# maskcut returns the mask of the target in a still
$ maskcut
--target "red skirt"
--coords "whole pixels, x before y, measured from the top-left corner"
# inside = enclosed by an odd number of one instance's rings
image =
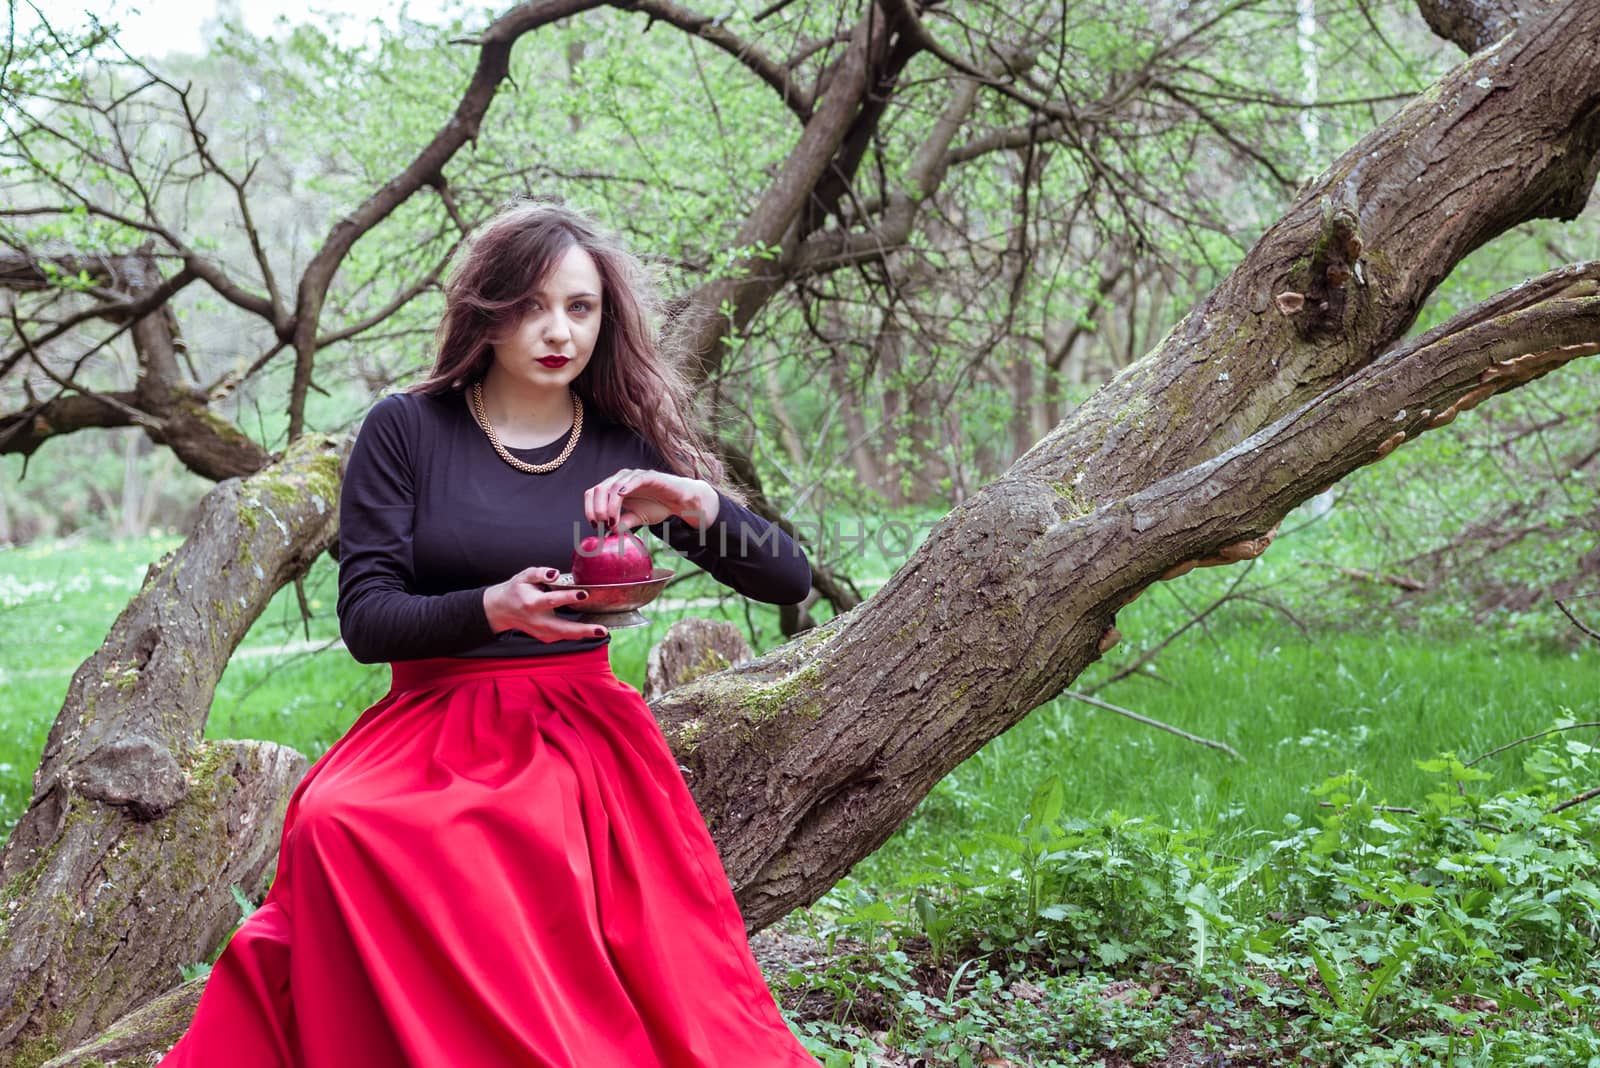
[[[161,1063],[166,1068],[772,1068],[818,1068],[781,1017],[751,954],[739,911],[710,836],[655,720],[638,692],[615,678],[604,648],[536,659],[437,659],[393,664],[393,688],[317,761],[290,797],[275,880],[264,904],[240,927],[213,968],[187,1034]]]

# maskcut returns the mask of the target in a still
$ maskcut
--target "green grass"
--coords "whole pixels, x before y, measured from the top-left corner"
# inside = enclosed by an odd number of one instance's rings
[[[26,805],[31,793],[31,782],[48,730],[60,709],[73,671],[99,644],[116,615],[139,588],[145,569],[173,540],[149,539],[122,543],[46,543],[0,551],[0,830],[8,830]]]
[[[1488,639],[1440,644],[1419,637],[1387,638],[1347,633],[1308,640],[1293,630],[1247,621],[1207,638],[1191,637],[1163,653],[1161,672],[1166,684],[1135,676],[1097,694],[1099,698],[1235,748],[1244,762],[1067,697],[1054,699],[982,749],[939,784],[901,833],[855,872],[867,881],[889,877],[916,854],[920,865],[936,854],[953,857],[963,841],[986,831],[1015,832],[1036,785],[1057,774],[1065,786],[1065,811],[1086,817],[1118,812],[1181,825],[1241,831],[1279,826],[1286,812],[1312,818],[1318,803],[1307,790],[1327,777],[1352,770],[1372,784],[1374,803],[1414,805],[1431,786],[1415,763],[1452,749],[1465,760],[1551,725],[1557,718],[1600,719],[1600,674],[1594,654],[1500,648]],[[1513,751],[1483,763],[1501,786],[1525,782],[1519,752]]]
[[[1215,641],[1189,640],[1162,655],[1163,683],[1133,676],[1097,696],[1238,749],[1243,761],[1067,697],[1051,700],[956,769],[927,803],[924,832],[932,839],[981,824],[1014,831],[1033,784],[1058,774],[1066,785],[1066,810],[1087,816],[1115,810],[1169,822],[1274,825],[1286,811],[1310,815],[1306,785],[1352,769],[1373,783],[1379,803],[1411,804],[1430,781],[1413,763],[1450,749],[1467,759],[1568,716],[1594,717],[1598,678],[1593,656],[1501,648],[1485,640],[1442,644],[1410,637],[1396,640],[1349,634],[1313,641],[1260,624],[1230,628]],[[1515,752],[1484,764],[1510,783],[1523,779]]]

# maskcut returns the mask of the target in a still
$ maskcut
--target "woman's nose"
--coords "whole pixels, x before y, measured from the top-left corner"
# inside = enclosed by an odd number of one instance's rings
[[[554,313],[546,320],[544,332],[545,340],[549,342],[564,342],[570,335],[570,327],[565,317],[559,313]]]

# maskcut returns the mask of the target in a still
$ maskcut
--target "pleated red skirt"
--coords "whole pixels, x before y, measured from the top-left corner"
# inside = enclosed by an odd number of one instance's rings
[[[721,862],[668,746],[641,695],[613,676],[605,648],[537,659],[438,659],[394,664],[392,689],[316,762],[290,798],[276,877],[265,902],[236,932],[212,971],[188,1032],[160,1064],[168,1068],[818,1068],[782,1019],[754,960]]]

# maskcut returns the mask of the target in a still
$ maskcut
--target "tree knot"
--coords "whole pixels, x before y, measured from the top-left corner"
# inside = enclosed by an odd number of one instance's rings
[[[99,747],[71,770],[69,779],[75,792],[85,798],[124,808],[136,819],[152,821],[164,815],[186,796],[187,787],[182,768],[166,746],[144,735],[129,735]]]
[[[1366,284],[1360,263],[1364,244],[1358,232],[1358,222],[1355,212],[1348,206],[1325,209],[1323,226],[1311,251],[1310,260],[1303,277],[1292,278],[1290,286],[1274,300],[1280,311],[1292,321],[1299,337],[1304,340],[1343,333],[1347,296],[1351,277],[1360,285]]]

